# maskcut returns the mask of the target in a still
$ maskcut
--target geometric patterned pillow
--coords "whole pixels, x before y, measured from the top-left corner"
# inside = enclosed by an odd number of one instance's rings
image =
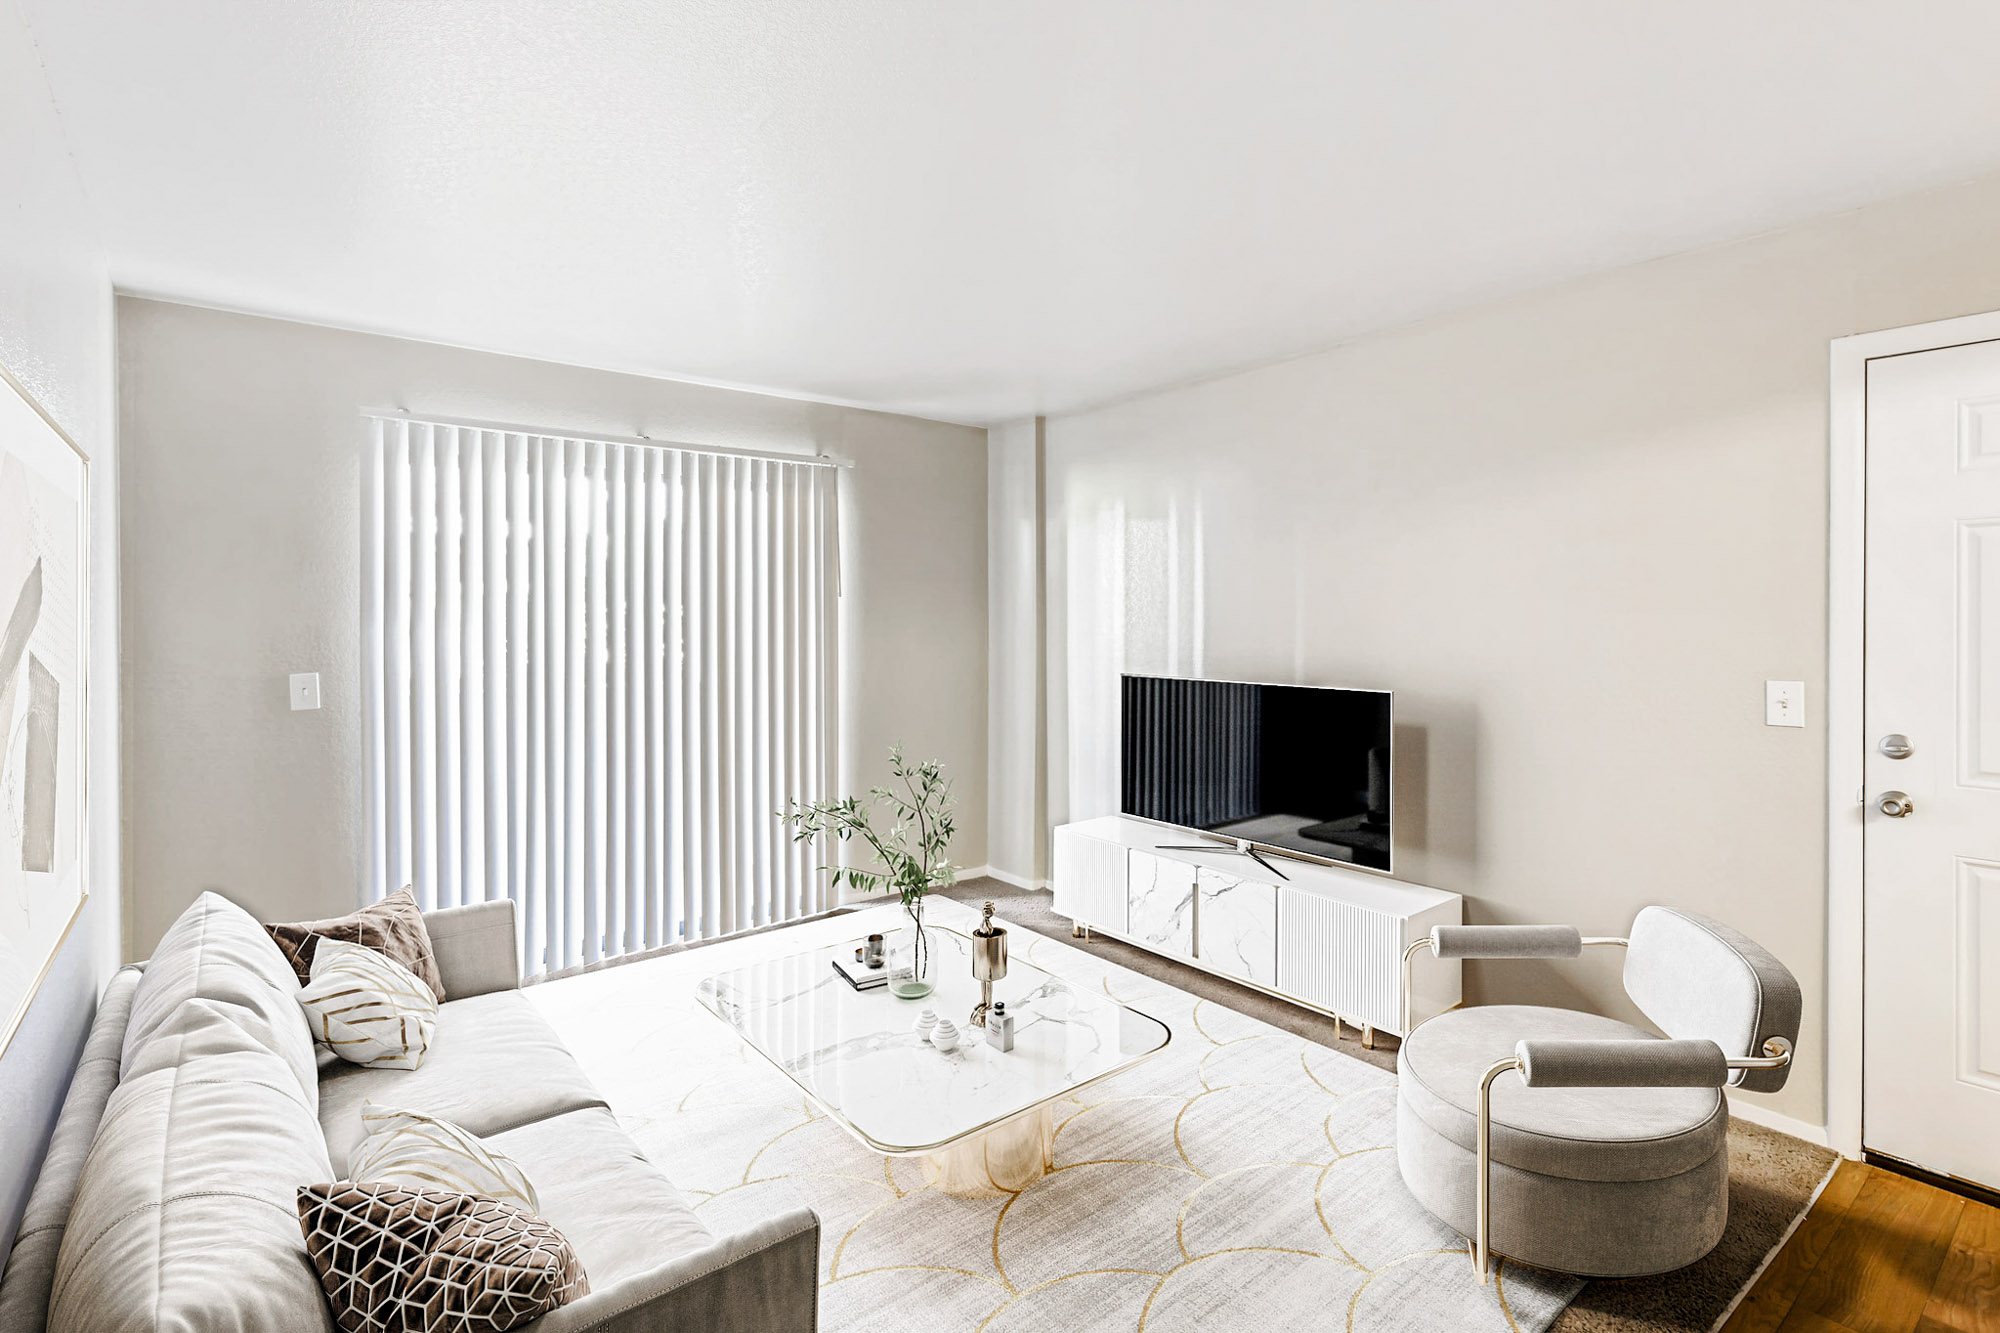
[[[350,1152],[347,1175],[352,1181],[395,1184],[414,1189],[469,1193],[521,1205],[530,1211],[539,1210],[539,1198],[525,1173],[514,1160],[458,1126],[424,1114],[385,1107],[367,1099],[360,1112],[365,1138]]]
[[[438,1003],[430,989],[404,966],[376,950],[343,941],[322,939],[315,951],[309,983],[297,994],[315,1038],[329,1045],[343,1059],[370,1067],[417,1069],[427,1052],[437,1021]]]
[[[564,1237],[552,1225],[517,1206],[469,1194],[410,1190],[395,1185],[340,1183],[303,1186],[298,1191],[298,1208],[306,1245],[338,1326],[347,1333],[503,1333],[590,1291],[584,1270]]]
[[[263,926],[292,965],[301,986],[309,982],[318,943],[324,938],[361,944],[381,952],[403,964],[423,980],[440,1002],[447,999],[424,918],[410,888],[406,887],[345,917],[289,924],[267,924]]]

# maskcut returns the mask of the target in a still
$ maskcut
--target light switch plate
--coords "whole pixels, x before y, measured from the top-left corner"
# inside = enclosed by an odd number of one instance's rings
[[[1804,694],[1804,682],[1767,680],[1765,699],[1765,722],[1767,726],[1805,727]]]
[[[293,711],[314,710],[321,708],[320,683],[318,673],[294,673],[289,676],[290,707]]]

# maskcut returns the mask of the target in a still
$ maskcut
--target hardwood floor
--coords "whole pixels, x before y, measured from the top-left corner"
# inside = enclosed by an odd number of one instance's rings
[[[2000,1333],[2000,1210],[1860,1162],[1843,1162],[1807,1217],[1725,1325],[1725,1333]]]

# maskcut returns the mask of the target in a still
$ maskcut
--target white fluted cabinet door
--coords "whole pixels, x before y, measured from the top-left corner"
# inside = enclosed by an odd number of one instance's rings
[[[1079,923],[1123,934],[1128,926],[1127,847],[1120,842],[1088,836],[1068,828],[1056,828],[1053,843],[1053,886],[1055,911]]]

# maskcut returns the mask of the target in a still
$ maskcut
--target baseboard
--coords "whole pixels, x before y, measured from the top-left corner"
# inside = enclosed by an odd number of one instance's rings
[[[1831,1147],[1828,1126],[1810,1124],[1799,1119],[1776,1112],[1746,1098],[1731,1097],[1729,1101],[1729,1111],[1733,1117],[1798,1138],[1820,1147]]]
[[[1015,888],[1033,891],[1047,890],[1048,885],[1044,882],[998,869],[989,865],[970,871],[961,872],[961,878],[969,879],[978,876],[990,877]]]

